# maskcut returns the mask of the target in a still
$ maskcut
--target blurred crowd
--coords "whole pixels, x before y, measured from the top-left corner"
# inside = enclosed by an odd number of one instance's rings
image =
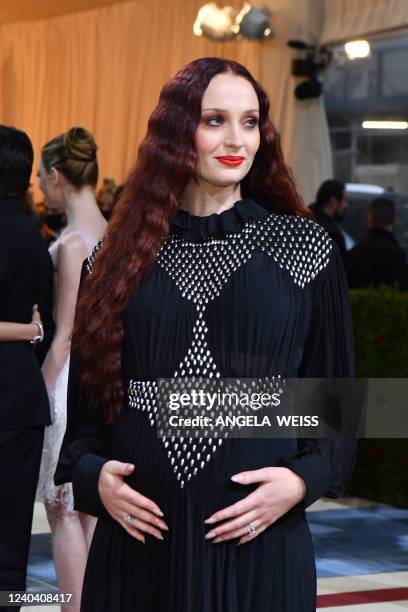
[[[366,235],[363,239],[348,250],[346,244],[346,236],[341,226],[341,222],[347,214],[349,204],[346,194],[346,185],[340,181],[333,179],[324,182],[318,190],[315,203],[310,206],[316,220],[327,232],[336,243],[342,256],[350,288],[361,288],[371,286],[378,287],[383,284],[391,286],[396,286],[402,291],[408,290],[408,276],[407,255],[405,251],[399,244],[393,233],[396,219],[395,201],[387,197],[376,197],[369,203],[366,213]]]

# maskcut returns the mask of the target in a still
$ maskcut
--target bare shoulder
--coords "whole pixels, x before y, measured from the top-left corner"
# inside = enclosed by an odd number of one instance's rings
[[[71,233],[73,234],[68,234],[61,239],[58,245],[56,261],[56,270],[59,277],[64,276],[75,277],[79,275],[82,265],[88,254],[87,246],[84,240],[77,234]]]
[[[71,232],[65,236],[60,239],[58,246],[58,257],[70,256],[73,257],[82,257],[82,260],[86,258],[88,252],[86,243],[82,237],[78,233]]]

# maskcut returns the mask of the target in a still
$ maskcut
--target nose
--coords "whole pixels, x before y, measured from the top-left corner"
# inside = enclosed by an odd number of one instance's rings
[[[244,143],[243,140],[241,131],[239,123],[230,122],[227,127],[225,138],[225,146],[232,148],[238,148],[242,147]]]

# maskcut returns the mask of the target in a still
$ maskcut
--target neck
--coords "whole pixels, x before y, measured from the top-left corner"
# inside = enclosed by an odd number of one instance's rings
[[[87,224],[90,219],[95,216],[95,212],[99,212],[96,201],[93,189],[89,186],[86,186],[79,190],[68,189],[64,195],[64,197],[66,204],[67,226],[70,230],[78,229]]]
[[[213,214],[219,214],[225,210],[233,207],[234,203],[242,198],[240,184],[230,185],[225,187],[215,186],[201,178],[189,182],[179,199],[179,207],[187,211],[196,216],[207,216]]]

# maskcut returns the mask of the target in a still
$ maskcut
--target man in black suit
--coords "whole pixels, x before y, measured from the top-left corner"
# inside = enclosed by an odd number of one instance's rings
[[[27,561],[29,549],[32,519],[45,426],[50,424],[50,413],[47,393],[34,347],[29,340],[0,342],[0,488],[1,494],[0,515],[0,590],[25,590]],[[33,217],[23,209],[23,203],[29,184],[33,160],[33,149],[28,136],[19,130],[0,125],[0,322],[31,323],[33,305],[38,304],[44,325],[45,336],[50,342],[52,326],[52,264],[46,247]]]
[[[369,230],[367,236],[347,253],[345,261],[346,270],[350,288],[357,288],[366,287],[370,285],[377,286],[383,283],[389,285],[396,285],[402,290],[408,290],[408,270],[406,253],[398,243],[392,233],[392,229],[395,221],[395,206],[392,200],[383,196],[372,201],[368,209],[368,224]]]
[[[348,203],[345,192],[345,187],[344,183],[335,179],[331,179],[322,183],[316,195],[316,202],[310,206],[316,220],[326,231],[332,239],[336,242],[343,260],[346,253],[346,249],[345,240],[338,224],[344,217],[348,207]]]

